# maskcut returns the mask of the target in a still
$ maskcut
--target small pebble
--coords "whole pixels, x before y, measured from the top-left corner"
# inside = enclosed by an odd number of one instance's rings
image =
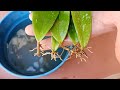
[[[31,66],[27,68],[27,71],[34,71],[32,72],[36,71],[32,66]]]
[[[34,64],[33,64],[35,68],[39,68],[39,63],[38,62],[34,62]]]
[[[44,72],[44,69],[42,68],[40,68],[40,72]]]

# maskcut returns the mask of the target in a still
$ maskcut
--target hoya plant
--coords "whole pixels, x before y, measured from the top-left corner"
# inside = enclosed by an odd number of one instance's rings
[[[56,62],[56,57],[59,57],[61,61],[62,60],[61,56],[58,54],[57,50],[60,46],[61,47],[66,50],[70,53],[70,56],[74,54],[82,60],[86,60],[81,56],[86,56],[87,58],[87,55],[84,50],[84,49],[88,49],[90,47],[87,47],[88,43],[89,42],[92,29],[92,12],[90,11],[32,11],[32,22],[35,36],[37,43],[37,48],[36,46],[37,52],[36,54],[35,52],[35,57],[36,55],[39,56],[44,55],[51,54],[51,60],[55,60]],[[40,43],[49,31],[50,33],[51,31],[51,39],[52,43],[51,52],[47,53],[49,52],[45,53],[42,49],[41,50],[42,46]],[[74,47],[71,49],[67,47],[62,45],[62,44],[64,41],[66,36],[68,36],[70,39]]]

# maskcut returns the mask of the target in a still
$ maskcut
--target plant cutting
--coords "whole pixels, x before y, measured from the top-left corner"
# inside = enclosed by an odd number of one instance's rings
[[[85,53],[84,49],[88,49],[88,51],[90,47],[87,47],[88,43],[89,42],[92,29],[92,12],[90,11],[32,11],[32,22],[35,35],[35,36],[37,43],[37,47],[34,49],[37,49],[37,53],[34,54],[38,56],[44,55],[51,54],[51,60],[55,60],[56,62],[56,58],[60,58],[60,60],[62,60],[61,55],[58,54],[57,50],[60,46],[61,47],[65,50],[66,50],[70,53],[70,57],[73,54],[75,54],[77,59],[78,56],[81,60],[87,61],[81,56],[84,56],[88,58],[87,54]],[[52,43],[51,52],[46,52],[42,51],[42,45],[40,43],[49,31],[50,33],[51,31],[51,39]],[[73,48],[71,49],[66,46],[63,46],[62,44],[67,36],[69,37],[73,44]]]

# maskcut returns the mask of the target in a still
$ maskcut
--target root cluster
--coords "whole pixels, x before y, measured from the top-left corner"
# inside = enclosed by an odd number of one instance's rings
[[[86,62],[87,61],[86,58],[88,59],[88,55],[86,54],[85,49],[91,53],[94,53],[89,49],[92,47],[86,47],[83,51],[80,47],[80,44],[73,45],[75,46],[71,49],[67,47],[63,46],[61,46],[63,49],[62,53],[61,54],[61,55],[57,54],[59,53],[55,51],[47,52],[43,52],[45,51],[41,49],[43,49],[42,45],[38,42],[37,43],[37,47],[32,50],[29,51],[32,51],[37,50],[37,53],[34,54],[34,56],[38,56],[38,57],[47,55],[51,55],[51,60],[55,60],[55,62],[58,57],[61,61],[63,59],[61,57],[62,55],[64,51],[64,50],[68,51],[70,55],[68,59],[70,59],[72,55],[75,55],[77,59],[78,57],[81,61],[85,61]]]

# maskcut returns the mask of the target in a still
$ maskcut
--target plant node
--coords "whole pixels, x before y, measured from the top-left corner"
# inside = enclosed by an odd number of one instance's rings
[[[62,60],[61,55],[58,54],[58,52],[53,51],[51,52],[47,52],[41,55],[44,56],[50,54],[51,56],[51,60],[55,60],[55,62],[58,57],[61,61]]]
[[[36,56],[40,57],[42,53],[43,55],[44,51],[41,49],[43,49],[42,44],[39,44],[41,43],[37,41],[37,47],[29,51],[31,51],[31,52],[35,50],[37,50],[37,52],[33,55]]]

